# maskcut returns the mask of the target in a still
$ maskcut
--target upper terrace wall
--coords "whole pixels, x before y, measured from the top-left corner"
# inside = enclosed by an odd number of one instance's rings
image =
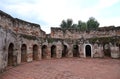
[[[98,37],[107,37],[116,36],[120,36],[120,27],[100,27],[102,28],[98,28],[97,30],[81,31],[77,29],[67,29],[55,28],[51,28],[51,38],[55,38],[68,39],[68,38],[73,39],[87,38]]]
[[[0,25],[5,28],[10,29],[14,32],[17,33],[23,34],[32,35],[43,37],[45,36],[45,32],[41,30],[40,25],[32,23],[25,21],[15,18],[14,18],[6,13],[2,11],[0,11]]]

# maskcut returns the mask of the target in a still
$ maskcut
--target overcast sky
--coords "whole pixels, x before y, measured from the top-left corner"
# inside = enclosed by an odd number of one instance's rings
[[[107,26],[112,25],[119,26],[120,24],[120,0],[0,0],[0,10],[4,10],[2,11],[6,12],[16,18],[18,18],[31,22],[35,23],[40,24],[41,28],[48,33],[50,33],[50,27],[59,27],[60,24],[63,19],[69,19],[67,18],[73,19],[74,23],[77,23],[78,20],[86,21],[90,18],[88,17],[95,17],[98,22],[100,23],[100,27],[103,26]]]

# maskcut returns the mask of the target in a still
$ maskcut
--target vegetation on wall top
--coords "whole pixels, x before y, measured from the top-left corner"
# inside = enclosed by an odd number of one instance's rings
[[[70,28],[82,30],[88,30],[97,29],[99,27],[99,23],[94,17],[90,17],[88,21],[86,22],[84,22],[80,20],[79,19],[78,24],[73,24],[73,20],[71,19],[67,19],[66,21],[64,20],[61,22],[60,27],[64,29],[69,29]]]
[[[94,37],[96,38],[91,38],[88,40],[92,43],[98,42],[101,43],[110,43],[108,42],[114,43],[114,42],[118,43],[119,41],[119,36],[118,38],[116,37]]]
[[[22,34],[19,36],[30,40],[37,40],[39,39],[35,36]]]

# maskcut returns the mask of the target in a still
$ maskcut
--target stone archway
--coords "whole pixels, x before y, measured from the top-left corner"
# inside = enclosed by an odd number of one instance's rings
[[[35,45],[33,45],[33,60],[38,60],[38,47],[35,43]]]
[[[91,45],[86,45],[85,48],[85,53],[86,57],[91,57],[92,53],[92,50]]]
[[[22,44],[21,49],[21,62],[27,62],[27,48],[26,44]]]
[[[79,46],[77,45],[73,45],[73,57],[79,57]]]
[[[67,45],[63,45],[62,56],[62,57],[66,57],[68,53],[68,49]]]
[[[8,66],[13,66],[14,64],[14,54],[13,56],[14,50],[14,44],[12,43],[10,43],[8,49]]]
[[[53,45],[51,47],[51,58],[55,58],[56,56],[56,47],[57,46]]]
[[[44,45],[42,47],[42,58],[46,58],[47,52],[47,47],[48,46]]]
[[[104,56],[107,57],[111,57],[111,52],[110,45],[108,44],[104,44],[103,46]]]

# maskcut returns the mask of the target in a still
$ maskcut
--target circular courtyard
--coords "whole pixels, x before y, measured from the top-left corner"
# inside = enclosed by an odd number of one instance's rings
[[[0,74],[0,79],[120,79],[120,59],[116,59],[104,58],[86,58],[63,58],[61,59],[55,59],[47,60],[35,61],[28,63],[23,63],[18,66],[14,67],[9,67],[4,73]]]

